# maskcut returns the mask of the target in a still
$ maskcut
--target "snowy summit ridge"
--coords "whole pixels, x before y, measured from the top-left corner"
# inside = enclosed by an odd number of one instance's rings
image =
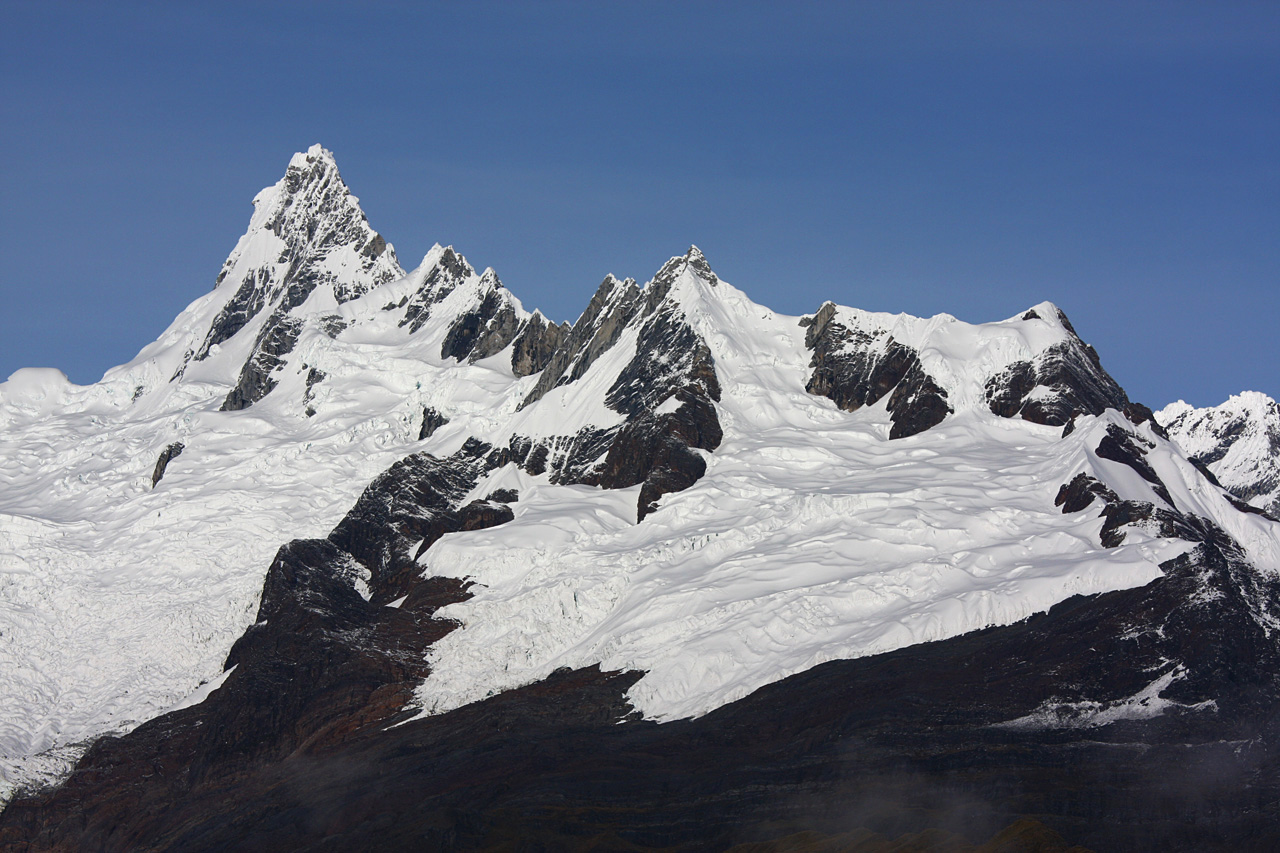
[[[1220,406],[1197,409],[1180,400],[1167,406],[1155,415],[1192,460],[1208,468],[1229,491],[1243,501],[1280,517],[1280,407],[1275,400],[1262,393],[1248,391],[1231,397]]]
[[[556,324],[522,306],[491,268],[480,273],[454,248],[436,245],[410,273],[369,223],[322,147],[292,157],[283,180],[256,196],[254,215],[208,294],[193,302],[155,342],[93,386],[72,386],[58,375],[24,370],[0,386],[0,449],[8,463],[0,473],[0,549],[7,643],[0,647],[0,771],[11,785],[64,773],[86,743],[106,732],[120,732],[253,674],[245,659],[295,605],[282,579],[306,553],[325,555],[307,569],[364,619],[454,620],[404,672],[412,707],[436,715],[571,668],[642,672],[626,696],[638,713],[657,721],[700,716],[827,660],[863,657],[1022,620],[1069,598],[1145,586],[1207,541],[1228,541],[1261,576],[1280,574],[1280,524],[1238,509],[1166,436],[1144,407],[1132,403],[1057,307],[1047,301],[1007,320],[984,324],[868,312],[828,302],[804,318],[777,314],[718,277],[696,245],[667,262],[644,286],[608,275],[574,323]],[[1268,631],[1280,623],[1258,593],[1249,616]],[[426,586],[467,591],[427,606]]]

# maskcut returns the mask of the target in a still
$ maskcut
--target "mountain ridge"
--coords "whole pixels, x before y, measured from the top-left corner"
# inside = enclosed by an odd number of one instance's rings
[[[1156,416],[1193,461],[1206,467],[1238,499],[1280,518],[1280,404],[1265,394],[1247,391],[1231,397],[1217,407],[1194,408],[1180,399],[1157,412]]]
[[[0,686],[0,744],[9,791],[65,775],[92,739],[101,737],[63,793],[36,794],[0,823],[6,833],[47,807],[135,815],[140,802],[178,790],[137,779],[114,799],[93,781],[124,760],[193,768],[180,787],[273,772],[274,761],[372,742],[388,721],[428,733],[498,697],[587,692],[602,706],[526,709],[549,717],[548,745],[582,712],[595,724],[661,725],[763,713],[754,695],[835,660],[869,660],[925,646],[970,647],[975,632],[1014,637],[1038,614],[1071,612],[1102,640],[1120,617],[1102,603],[1149,594],[1166,623],[1198,625],[1220,607],[1246,656],[1230,664],[1250,690],[1267,691],[1280,559],[1280,524],[1248,511],[1181,453],[1146,408],[1132,402],[1051,302],[994,324],[873,313],[827,303],[803,318],[778,315],[719,278],[696,245],[667,262],[644,286],[608,275],[575,323],[556,325],[524,307],[493,272],[438,244],[407,275],[364,218],[327,152],[317,146],[293,158],[282,182],[260,194],[253,219],[215,286],[134,360],[83,388],[34,370],[0,385],[4,456],[35,460],[6,472],[0,547],[17,568],[6,591],[20,616],[5,670],[22,674]],[[1131,623],[1140,656],[1116,652],[1107,677],[1052,644],[1018,659],[1038,676],[996,703],[1032,735],[1121,724],[1161,731],[1236,705],[1214,655],[1189,646],[1171,655],[1162,634]],[[111,831],[112,845],[159,830],[146,822]],[[1056,681],[1039,669],[1051,659],[1088,677]],[[218,746],[195,729],[206,724],[240,746]]]

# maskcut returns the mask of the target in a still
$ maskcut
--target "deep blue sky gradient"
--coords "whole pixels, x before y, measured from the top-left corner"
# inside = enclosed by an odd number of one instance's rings
[[[1046,298],[1060,304],[1130,395],[1156,407],[1179,397],[1207,406],[1245,388],[1280,395],[1280,3],[887,3],[69,3],[4,1],[0,44],[0,379],[22,366],[55,366],[88,383],[150,342],[187,303],[206,292],[249,218],[253,194],[279,179],[291,154],[317,141],[331,149],[369,217],[411,269],[434,241],[454,245],[479,267],[493,266],[526,306],[572,321],[607,272],[645,280],[670,256],[697,242],[721,276],[778,311],[807,314],[827,299],[873,310],[953,314],[967,321],[1000,320]]]

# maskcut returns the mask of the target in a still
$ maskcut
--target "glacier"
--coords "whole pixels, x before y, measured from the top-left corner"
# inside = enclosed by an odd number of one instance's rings
[[[829,303],[805,318],[777,314],[717,277],[696,246],[675,257],[644,286],[609,275],[581,319],[560,326],[523,307],[490,269],[478,272],[455,249],[437,245],[407,274],[342,182],[331,154],[316,146],[291,158],[285,179],[255,196],[255,213],[209,293],[192,303],[155,342],[92,386],[75,386],[55,370],[22,369],[0,388],[0,796],[63,775],[88,744],[200,699],[219,684],[231,645],[253,625],[265,574],[277,549],[292,539],[325,537],[377,476],[411,452],[446,458],[472,447],[498,448],[466,501],[512,491],[511,522],[447,535],[413,558],[421,574],[467,582],[473,596],[440,612],[461,625],[429,650],[430,673],[413,695],[421,714],[438,714],[570,667],[644,672],[626,695],[640,716],[662,721],[696,717],[827,660],[862,657],[1022,620],[1065,599],[1148,585],[1190,544],[1134,524],[1114,548],[1102,545],[1103,517],[1060,507],[1062,487],[1083,473],[1119,497],[1209,519],[1237,541],[1259,573],[1280,575],[1280,523],[1240,511],[1153,422],[1122,412],[1124,399],[1056,306],[1044,302],[1015,317],[987,324],[866,312]],[[700,400],[711,406],[722,434],[685,449],[705,470],[689,482],[601,488],[607,438],[642,418],[662,425]],[[820,324],[834,378],[871,377],[854,400],[814,392]],[[1097,451],[1117,431],[1140,444],[1164,491],[1131,466]],[[1060,383],[1063,362],[1092,376],[1093,411],[1057,404],[1075,392]],[[922,393],[934,395],[936,422],[904,436],[899,412]],[[522,443],[545,449],[545,466],[499,454]],[[185,447],[153,485],[155,462],[176,441]],[[428,411],[444,422],[427,431]]]

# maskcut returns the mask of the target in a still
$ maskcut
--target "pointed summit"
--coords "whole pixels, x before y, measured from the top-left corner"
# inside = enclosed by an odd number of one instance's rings
[[[697,279],[712,287],[718,284],[719,280],[699,248],[692,244],[683,256],[674,256],[656,273],[654,277],[645,287],[645,299],[650,311],[665,299],[677,281],[687,272]]]
[[[339,174],[333,154],[317,144],[291,158],[284,177],[274,186],[264,189],[254,198],[255,212],[246,231],[223,266],[215,287],[228,295],[194,356],[197,361],[206,358],[213,349],[237,334],[269,306],[285,313],[306,301],[317,288],[323,288],[336,304],[346,302],[385,282],[403,276],[392,247],[369,224],[357,201]]]
[[[718,276],[714,272],[700,249],[695,245],[691,245],[683,256],[673,256],[658,272],[654,277],[649,286],[667,287],[686,270],[691,270],[695,275],[713,286],[719,282]]]

